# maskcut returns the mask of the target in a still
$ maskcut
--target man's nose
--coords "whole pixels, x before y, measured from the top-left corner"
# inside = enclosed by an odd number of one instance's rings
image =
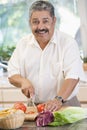
[[[38,29],[43,29],[44,25],[42,22],[39,22],[38,27]]]

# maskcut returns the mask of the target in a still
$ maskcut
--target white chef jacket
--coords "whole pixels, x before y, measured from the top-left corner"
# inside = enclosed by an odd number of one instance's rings
[[[35,102],[37,103],[41,103],[48,100],[53,99],[58,93],[59,88],[61,87],[64,80],[65,79],[71,78],[74,79],[78,79],[78,78],[83,81],[87,80],[85,78],[85,76],[82,67],[82,63],[81,61],[77,43],[76,43],[74,39],[64,33],[57,30],[55,30],[52,38],[45,48],[42,50],[36,40],[33,34],[30,34],[21,39],[17,45],[17,46],[8,64],[8,75],[9,77],[15,74],[19,74],[26,78],[28,78],[31,82],[35,90]],[[78,90],[78,84],[75,89],[73,91],[69,99],[76,95]]]

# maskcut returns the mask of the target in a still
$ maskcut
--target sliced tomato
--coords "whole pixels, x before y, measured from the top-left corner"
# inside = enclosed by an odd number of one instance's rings
[[[36,112],[33,111],[29,111],[31,112],[27,112],[26,114],[34,114]]]
[[[26,108],[27,109],[25,105],[23,104],[25,103],[20,102],[16,102],[14,105],[15,110],[16,109],[19,109],[25,112],[26,112]]]
[[[40,104],[36,106],[38,107],[37,108],[38,112],[40,112],[44,111],[45,105],[46,104]]]

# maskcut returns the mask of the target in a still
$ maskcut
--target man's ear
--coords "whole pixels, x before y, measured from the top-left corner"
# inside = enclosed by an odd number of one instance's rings
[[[56,21],[56,17],[53,17],[53,23],[55,26]]]
[[[54,17],[54,23],[56,23],[56,17]]]

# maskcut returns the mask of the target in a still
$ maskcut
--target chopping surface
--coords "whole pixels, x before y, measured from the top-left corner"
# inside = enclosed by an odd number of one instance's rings
[[[62,126],[58,127],[60,126],[56,127],[37,127],[35,124],[35,122],[31,122],[27,121],[29,122],[24,122],[23,126],[20,128],[16,130],[87,130],[87,119],[83,119],[85,120],[82,120],[78,122],[71,124]]]

